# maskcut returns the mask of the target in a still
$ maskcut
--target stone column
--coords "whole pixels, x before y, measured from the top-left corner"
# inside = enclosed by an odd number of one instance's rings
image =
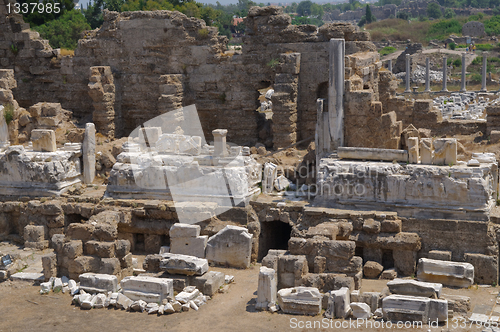
[[[316,149],[317,165],[319,165],[319,158],[322,158],[325,154],[329,152],[330,148],[330,139],[328,119],[328,112],[327,112],[325,99],[318,98],[316,103],[317,107],[317,117],[316,128],[315,143]]]
[[[411,92],[410,87],[410,80],[411,70],[410,63],[411,55],[407,54],[406,55],[406,85],[405,92]]]
[[[388,62],[388,69],[391,73],[392,71],[392,59],[389,59]]]
[[[486,82],[487,68],[487,58],[488,52],[483,52],[483,57],[482,76],[482,86],[480,91],[483,92],[487,92]]]
[[[462,68],[461,83],[461,87],[460,92],[466,92],[466,56],[466,52],[462,53]]]
[[[344,67],[345,43],[345,39],[331,39],[329,45],[329,77],[328,100],[329,124],[331,141],[332,145],[331,149],[333,150],[344,145],[344,110],[343,105],[344,83],[344,75],[345,71]]]
[[[212,131],[212,133],[214,137],[214,156],[219,157],[225,157],[227,154],[226,141],[227,129],[217,129]]]
[[[443,57],[443,79],[442,92],[447,92],[447,58],[445,57]]]
[[[430,92],[430,62],[429,58],[426,58],[426,75],[425,88],[425,92]]]
[[[86,123],[84,138],[82,146],[83,168],[83,180],[85,184],[91,184],[95,177],[95,166],[96,160],[95,156],[96,144],[95,136],[96,132],[94,123]]]
[[[262,266],[264,267],[260,267],[259,276],[258,288],[257,295],[258,296],[256,306],[256,310],[267,310],[274,306],[277,300],[277,279],[276,272],[274,269]]]

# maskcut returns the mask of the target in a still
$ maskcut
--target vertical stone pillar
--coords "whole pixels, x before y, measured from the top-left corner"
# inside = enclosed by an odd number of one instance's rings
[[[331,142],[331,150],[335,150],[339,147],[344,145],[344,113],[343,102],[345,65],[344,61],[345,51],[345,39],[331,39],[329,45],[329,77],[328,100],[329,123]]]
[[[86,123],[84,138],[82,146],[83,168],[83,180],[85,184],[91,184],[95,177],[95,166],[96,160],[95,156],[96,144],[95,136],[96,132],[94,123]]]
[[[420,150],[421,164],[431,165],[433,161],[434,156],[433,147],[433,143],[432,138],[423,138],[421,139]]]
[[[388,62],[388,69],[391,73],[392,71],[392,59],[389,59]]]
[[[430,92],[430,61],[428,57],[426,59],[426,76],[425,85],[425,92]]]
[[[328,113],[325,107],[325,99],[318,98],[316,103],[317,109],[317,113],[316,132],[315,136],[316,156],[316,160],[318,166],[319,164],[319,159],[323,157],[330,149],[330,137],[329,130]]]
[[[113,75],[110,66],[97,66],[95,67],[91,67],[91,76],[89,80],[88,88],[89,88],[88,92],[93,101],[94,110],[92,116],[92,120],[96,125],[99,133],[109,137],[115,137],[115,111],[114,107],[115,101],[115,87]]]
[[[462,68],[461,83],[461,87],[460,92],[466,92],[466,52],[462,53]]]
[[[227,154],[226,141],[227,129],[217,129],[212,131],[212,133],[214,137],[214,156],[219,157],[225,157]]]
[[[410,82],[411,70],[410,63],[411,55],[407,54],[406,55],[406,83],[405,92],[411,92],[410,87]]]
[[[487,66],[487,58],[488,52],[483,52],[482,74],[482,86],[480,91],[482,92],[486,92],[487,90],[486,84]]]
[[[445,57],[443,57],[443,79],[442,92],[447,92],[447,58]]]
[[[262,266],[264,267],[260,267],[259,276],[258,288],[257,295],[258,296],[256,306],[256,310],[267,310],[274,306],[277,300],[277,279],[276,272],[274,269]]]
[[[409,163],[413,164],[417,164],[419,160],[419,138],[417,137],[409,137],[408,140],[408,149]]]

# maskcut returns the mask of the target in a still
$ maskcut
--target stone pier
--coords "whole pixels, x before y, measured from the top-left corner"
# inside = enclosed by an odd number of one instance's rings
[[[426,58],[426,64],[425,89],[424,91],[426,92],[430,92],[430,62],[429,58]]]
[[[328,100],[329,124],[331,141],[334,149],[344,145],[344,110],[343,105],[344,83],[344,77],[345,71],[344,66],[345,44],[345,39],[331,39],[329,46],[329,77]]]
[[[95,156],[96,144],[95,136],[96,132],[94,123],[87,123],[86,125],[84,138],[82,146],[83,166],[83,182],[86,184],[91,184],[95,177],[95,166],[96,160]]]
[[[406,85],[405,92],[411,92],[410,87],[410,80],[411,70],[410,63],[411,55],[407,54],[406,57]]]
[[[487,68],[487,58],[488,52],[483,52],[482,57],[483,55],[482,70],[482,86],[480,91],[483,92],[487,92],[486,82]]]
[[[462,53],[462,68],[461,83],[461,87],[460,92],[466,92],[466,52]]]
[[[217,129],[212,131],[212,133],[214,137],[214,156],[219,157],[224,157],[227,155],[226,138],[227,133],[227,129]]]
[[[442,92],[447,92],[447,57],[443,57],[443,79]]]

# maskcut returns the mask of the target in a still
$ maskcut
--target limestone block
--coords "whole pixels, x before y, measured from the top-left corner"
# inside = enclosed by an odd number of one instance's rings
[[[390,295],[382,299],[382,310],[384,319],[395,321],[419,321],[426,322],[429,316],[430,298],[419,297],[400,295]]]
[[[429,282],[440,283],[447,286],[451,286],[467,288],[473,284],[474,280],[474,268],[472,264],[468,263],[452,262],[428,259],[426,258],[421,258],[418,263],[417,278],[420,280]]]
[[[370,307],[371,311],[371,312],[375,312],[375,310],[377,310],[379,304],[380,292],[365,292],[358,296],[358,300],[354,302],[361,302],[365,303]]]
[[[81,240],[72,240],[63,244],[63,250],[64,256],[65,256],[71,259],[74,259],[83,254],[83,245]]]
[[[141,142],[147,142],[148,146],[150,146],[154,147],[159,139],[162,133],[162,128],[160,127],[144,127],[146,128],[141,128],[141,130],[139,133],[139,138]]]
[[[293,288],[285,288],[278,291],[278,303],[283,312],[289,314],[309,315],[314,316],[321,313],[322,305],[322,296],[318,289],[313,287],[295,287]]]
[[[339,231],[338,223],[322,223],[320,224],[309,228],[306,233],[305,237],[307,238],[311,238],[315,236],[324,236],[331,240],[335,240]]]
[[[282,191],[286,189],[290,184],[290,182],[284,175],[280,175],[279,178],[278,176],[274,182],[274,188],[278,191]]]
[[[216,129],[212,131],[212,133],[214,137],[214,156],[219,157],[225,157],[227,154],[226,141],[227,129]]]
[[[197,275],[201,275],[205,274],[208,270],[208,263],[207,259],[198,258],[193,256],[182,255],[178,254],[166,253],[162,255],[162,259],[160,262],[160,269],[166,271],[170,274]]]
[[[298,286],[302,284],[302,279],[308,272],[308,265],[306,257],[302,255],[284,255],[278,257],[278,289],[284,288]]]
[[[85,132],[82,147],[83,169],[83,179],[85,184],[89,184],[92,183],[95,177],[95,171],[96,173],[95,165],[96,161],[95,154],[96,145],[95,134],[96,132],[94,123],[87,123],[85,128]]]
[[[443,139],[436,139],[433,141],[434,149],[434,155],[433,164],[438,165],[456,165],[457,161],[457,142],[455,138],[445,138]]]
[[[371,160],[382,161],[380,160],[389,161],[401,161],[405,162],[408,161],[408,152],[404,150],[388,149],[369,148],[353,147],[339,147],[337,152],[339,157],[343,159]]]
[[[473,265],[474,269],[474,281],[479,284],[485,284],[489,285],[494,284],[498,284],[498,260],[496,256],[490,256],[482,254],[470,253],[464,253],[464,261]]]
[[[44,276],[45,280],[47,281],[52,277],[56,277],[57,275],[57,257],[55,253],[51,253],[46,255],[42,256],[42,264]]]
[[[355,319],[369,319],[371,316],[371,310],[369,306],[365,303],[357,302],[353,302],[355,303],[350,303],[350,306],[352,310],[352,314]]]
[[[346,287],[342,287],[340,290],[331,291],[328,300],[328,305],[327,309],[325,313],[325,317],[330,318],[342,318],[344,319],[348,317],[351,312],[350,303],[350,290]]]
[[[207,244],[208,236],[198,236],[196,237],[181,237],[171,238],[170,247],[170,252],[175,254],[179,254],[195,256],[201,258],[205,258],[205,251]]]
[[[132,304],[134,302],[126,296],[120,293],[119,293],[116,299],[116,307],[124,310],[128,310]]]
[[[148,303],[142,300],[135,300],[130,306],[130,310],[133,311],[140,312],[144,312],[145,309]]]
[[[418,137],[409,137],[408,140],[408,158],[409,163],[416,164],[419,162],[419,141]]]
[[[273,191],[273,187],[277,174],[277,165],[276,165],[272,163],[265,163],[264,167],[264,171],[262,183],[262,190],[264,194],[268,194],[272,192]]]
[[[100,264],[99,273],[104,274],[115,275],[119,275],[121,270],[121,264],[119,259],[117,258],[102,258],[100,262]]]
[[[448,301],[448,309],[463,316],[467,316],[469,311],[471,310],[471,302],[470,297],[467,296],[453,295],[442,294],[442,299],[444,299]]]
[[[43,226],[27,225],[24,229],[24,240],[27,242],[39,242],[45,240],[45,233],[44,228]]]
[[[266,267],[274,269],[276,272],[278,269],[278,258],[283,255],[287,252],[286,250],[270,249],[267,254],[262,260],[262,266],[266,266]]]
[[[208,239],[206,250],[206,258],[210,261],[219,264],[240,268],[247,268],[250,266],[250,262],[252,249],[252,240],[253,234],[250,234],[246,228],[229,225]]]
[[[194,237],[200,236],[201,227],[199,225],[195,225],[180,223],[176,223],[170,227],[169,235],[171,239],[175,238],[179,238]]]
[[[367,261],[364,266],[363,269],[363,273],[366,278],[376,278],[381,274],[383,270],[383,266],[380,264],[376,262],[372,261]]]
[[[393,268],[389,269],[384,270],[380,276],[380,279],[385,280],[392,280],[396,278],[397,278],[397,273],[395,269]]]
[[[219,288],[224,285],[225,281],[225,277],[224,273],[215,271],[209,271],[202,276],[197,276],[191,280],[191,284],[201,291],[204,295],[211,296],[218,292]]]
[[[182,292],[175,296],[175,300],[183,304],[189,303],[189,301],[191,301],[197,298],[200,294],[199,290],[195,288],[186,287]]]
[[[440,297],[442,290],[442,284],[437,283],[421,282],[415,280],[403,279],[395,279],[388,282],[387,285],[391,293],[402,295],[409,295],[414,296],[429,297],[434,298],[435,295],[438,299]]]
[[[130,298],[132,300],[142,300],[148,303],[155,302],[160,302],[167,298],[173,299],[174,294],[173,285],[173,279],[151,277],[147,276],[131,276],[123,278],[120,283],[123,290],[123,294]]]
[[[405,276],[410,276],[414,274],[416,267],[416,261],[417,255],[416,251],[404,250],[398,250],[393,252],[393,256],[395,268],[396,268],[398,273]]]
[[[54,152],[57,150],[56,146],[56,142],[55,133],[53,130],[39,129],[35,129],[31,131],[31,140],[33,144],[33,151],[48,152]]]
[[[435,260],[438,260],[451,261],[452,253],[451,251],[437,250],[431,250],[430,252],[429,250],[428,256],[427,258]]]
[[[422,164],[431,165],[434,158],[434,154],[432,138],[422,138],[420,141],[420,152],[421,162]]]
[[[80,282],[80,288],[89,293],[98,293],[117,292],[118,282],[117,277],[113,275],[103,274],[89,273],[85,273],[79,276]]]
[[[259,272],[259,281],[258,285],[256,309],[259,310],[268,310],[270,307],[275,306],[277,299],[277,279],[276,270],[272,269],[262,266]]]

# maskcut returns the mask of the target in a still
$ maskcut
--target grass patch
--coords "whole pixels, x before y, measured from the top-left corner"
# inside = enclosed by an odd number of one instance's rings
[[[63,48],[61,48],[60,51],[61,56],[74,56],[74,50],[67,49]]]
[[[366,29],[371,35],[373,41],[391,40],[392,41],[405,41],[409,39],[413,42],[426,42],[426,32],[431,24],[429,20],[423,22],[413,21],[409,24],[407,20],[397,19],[388,19],[386,20],[379,21],[366,25]]]
[[[207,39],[209,35],[209,30],[207,28],[203,28],[198,30],[198,36],[202,39]]]
[[[387,46],[385,47],[380,50],[379,51],[380,55],[383,56],[393,53],[397,50],[395,47],[389,46]]]
[[[14,106],[10,103],[8,103],[2,106],[4,106],[3,112],[6,123],[7,123],[8,126],[10,123],[14,118]]]

